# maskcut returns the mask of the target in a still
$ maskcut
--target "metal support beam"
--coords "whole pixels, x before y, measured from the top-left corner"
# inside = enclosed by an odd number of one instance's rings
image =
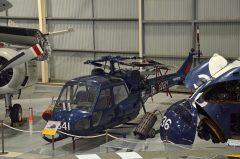
[[[92,27],[93,41],[93,50],[96,50],[96,46],[95,37],[95,22],[93,19],[92,24],[93,22]],[[94,5],[94,0],[90,1],[92,2],[92,18],[94,19],[95,18]],[[95,52],[94,51],[93,55],[94,53],[94,60],[96,56]]]
[[[136,54],[140,53],[136,51],[128,51],[112,50],[95,50],[97,49],[93,50],[89,50],[73,49],[63,49],[53,48],[52,51],[67,52],[72,52],[87,53],[106,53],[121,54]]]
[[[88,18],[76,18],[66,17],[68,18],[64,17],[49,17],[45,19],[49,20],[53,20],[66,21],[138,21],[138,19],[136,18],[94,18],[96,17]]]
[[[197,12],[197,7],[196,0],[192,0],[192,48],[196,49],[196,25],[195,21],[197,17],[196,18],[197,14],[196,16]]]
[[[39,29],[42,33],[46,33],[47,32],[46,27],[46,17],[45,10],[46,12],[45,7],[45,0],[38,0],[38,8],[39,24]],[[48,61],[46,60],[44,61],[42,61],[41,64],[42,81],[44,83],[49,83],[49,77],[48,73],[49,75],[48,68]]]
[[[189,24],[193,22],[190,20],[143,20],[143,23],[146,24]]]
[[[139,57],[142,58],[143,56],[143,0],[138,0],[138,9],[139,13],[138,17],[139,29],[138,27],[139,31],[139,42],[138,40],[139,46]]]

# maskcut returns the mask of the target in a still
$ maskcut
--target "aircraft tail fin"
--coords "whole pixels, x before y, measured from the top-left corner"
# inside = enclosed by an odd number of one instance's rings
[[[182,74],[186,75],[189,71],[191,68],[193,60],[193,56],[196,55],[197,55],[197,54],[194,49],[191,49],[190,53],[189,51],[189,56],[187,57],[182,65],[177,72],[178,74]]]

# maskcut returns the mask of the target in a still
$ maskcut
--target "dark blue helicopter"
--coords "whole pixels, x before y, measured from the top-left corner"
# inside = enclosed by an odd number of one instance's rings
[[[141,108],[146,112],[144,104],[148,98],[162,91],[167,91],[171,95],[168,90],[171,86],[182,83],[192,64],[193,57],[196,53],[192,50],[179,70],[175,73],[171,74],[167,74],[169,67],[153,60],[143,60],[143,62],[126,62],[126,60],[133,60],[137,58],[133,57],[124,57],[118,56],[114,57],[110,56],[106,56],[99,59],[86,61],[85,64],[91,64],[98,67],[92,70],[91,75],[76,78],[66,82],[62,89],[56,102],[53,108],[48,110],[43,113],[42,117],[46,120],[61,121],[61,126],[59,129],[64,132],[75,135],[86,136],[96,133],[100,133],[104,130],[111,128],[120,124],[124,124],[137,117]],[[59,133],[59,136],[55,137],[55,141],[57,141],[65,138],[68,136]],[[44,135],[44,139],[50,142],[53,140]],[[123,65],[132,69],[124,69],[119,67]],[[151,73],[154,73],[154,77],[150,78]],[[143,71],[140,71],[139,67],[143,67]],[[107,73],[107,67],[109,70]]]
[[[201,139],[207,140],[211,139],[213,143],[224,143],[229,139],[240,135],[240,61],[238,60],[228,64],[227,60],[218,54],[214,54],[212,58],[208,61],[203,62],[198,66],[190,71],[185,80],[185,85],[191,89],[196,89],[195,93],[190,98],[179,101],[168,108],[163,118],[160,128],[160,135],[162,140],[166,140],[178,144],[192,145],[195,139],[196,131]],[[198,119],[199,116],[199,122],[197,125]]]

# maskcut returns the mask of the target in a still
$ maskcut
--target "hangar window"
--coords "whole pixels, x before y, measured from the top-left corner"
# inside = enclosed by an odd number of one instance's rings
[[[126,89],[125,85],[121,84],[123,85],[120,85],[113,87],[113,92],[114,96],[115,104],[118,104],[122,101],[128,97],[128,93]]]

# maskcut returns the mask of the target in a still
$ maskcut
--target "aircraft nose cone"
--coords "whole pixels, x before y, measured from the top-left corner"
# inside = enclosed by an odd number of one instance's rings
[[[175,103],[171,106],[168,109],[164,116],[160,126],[160,136],[162,140],[165,140],[170,141],[176,144],[192,145],[193,144],[196,132],[197,118],[195,109],[190,109],[192,108],[189,101],[184,99]]]

